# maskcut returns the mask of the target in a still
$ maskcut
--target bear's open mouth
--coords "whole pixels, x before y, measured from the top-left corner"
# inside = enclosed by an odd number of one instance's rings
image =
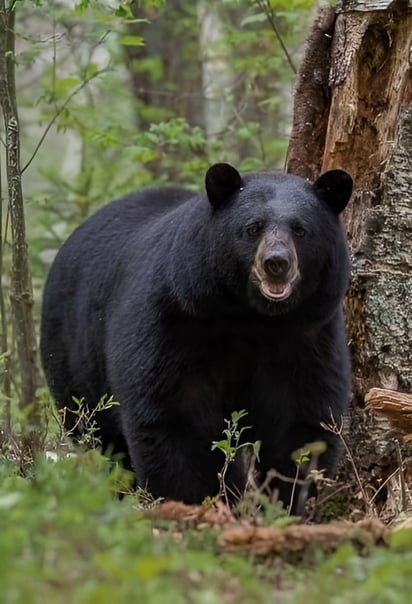
[[[261,282],[260,287],[262,294],[267,298],[271,300],[278,301],[286,300],[290,295],[292,291],[292,286],[290,282],[286,283],[274,283],[266,280]]]

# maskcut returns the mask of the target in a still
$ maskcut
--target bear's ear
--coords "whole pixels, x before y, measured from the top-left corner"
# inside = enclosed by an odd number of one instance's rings
[[[352,194],[353,182],[351,176],[346,172],[342,170],[331,170],[321,175],[314,183],[314,187],[320,198],[324,200],[333,211],[338,214],[346,207]]]
[[[215,208],[219,207],[225,200],[242,187],[242,180],[238,171],[232,166],[226,163],[216,163],[209,168],[206,174],[205,181],[206,190],[208,198],[212,206]]]

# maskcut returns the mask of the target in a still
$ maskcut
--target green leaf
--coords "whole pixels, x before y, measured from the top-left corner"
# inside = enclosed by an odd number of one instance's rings
[[[75,4],[75,12],[80,13],[84,12],[89,6],[90,4],[90,0],[77,0],[77,2]]]
[[[94,63],[89,63],[84,69],[82,74],[84,78],[85,79],[89,80],[99,75],[100,75],[101,71],[98,65]]]
[[[121,37],[120,42],[122,44],[126,46],[144,46],[144,40],[142,36],[132,35],[126,35]]]
[[[232,448],[228,442],[227,440],[222,440],[220,441],[213,441],[212,444],[211,449],[213,450],[217,449],[221,450],[224,454],[229,455],[231,454]]]
[[[263,13],[257,13],[259,14],[250,15],[244,18],[241,22],[241,27],[243,27],[246,25],[257,23],[262,23],[266,22],[267,16]]]
[[[247,411],[243,409],[241,410],[232,412],[231,416],[231,420],[233,424],[238,424],[239,420],[243,418],[243,417],[247,415]]]
[[[61,97],[65,95],[69,92],[77,87],[81,84],[81,80],[76,77],[68,77],[57,80],[55,84],[57,96]]]
[[[253,454],[259,462],[259,454],[261,446],[261,441],[255,441],[252,445]]]

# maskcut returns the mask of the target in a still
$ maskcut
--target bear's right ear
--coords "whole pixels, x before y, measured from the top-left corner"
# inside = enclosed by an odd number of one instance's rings
[[[206,174],[205,181],[206,190],[209,201],[214,208],[218,208],[225,200],[242,187],[242,180],[238,171],[232,166],[226,163],[216,163],[209,168]]]
[[[353,184],[352,177],[346,172],[342,170],[330,170],[321,175],[314,183],[314,187],[320,198],[324,200],[333,211],[338,214],[346,207],[352,194]]]

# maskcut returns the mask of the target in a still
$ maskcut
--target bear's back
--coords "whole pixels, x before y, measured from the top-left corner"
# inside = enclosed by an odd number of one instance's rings
[[[48,281],[53,278],[53,274],[63,269],[67,274],[69,268],[77,274],[76,281],[84,271],[89,272],[95,263],[107,271],[107,263],[101,264],[101,258],[114,259],[134,236],[138,239],[150,231],[151,225],[189,200],[195,195],[191,190],[175,187],[160,187],[147,189],[113,201],[101,208],[75,229],[62,246],[57,254],[48,276]],[[112,268],[115,263],[111,262]]]
[[[114,223],[122,227],[122,233],[124,228],[134,230],[141,225],[145,228],[155,219],[164,216],[193,197],[194,193],[187,189],[176,187],[160,187],[156,188],[149,188],[132,194],[123,198],[115,200],[104,206],[77,228],[78,231],[84,228],[94,230],[100,226],[104,228],[106,225],[110,225]]]

